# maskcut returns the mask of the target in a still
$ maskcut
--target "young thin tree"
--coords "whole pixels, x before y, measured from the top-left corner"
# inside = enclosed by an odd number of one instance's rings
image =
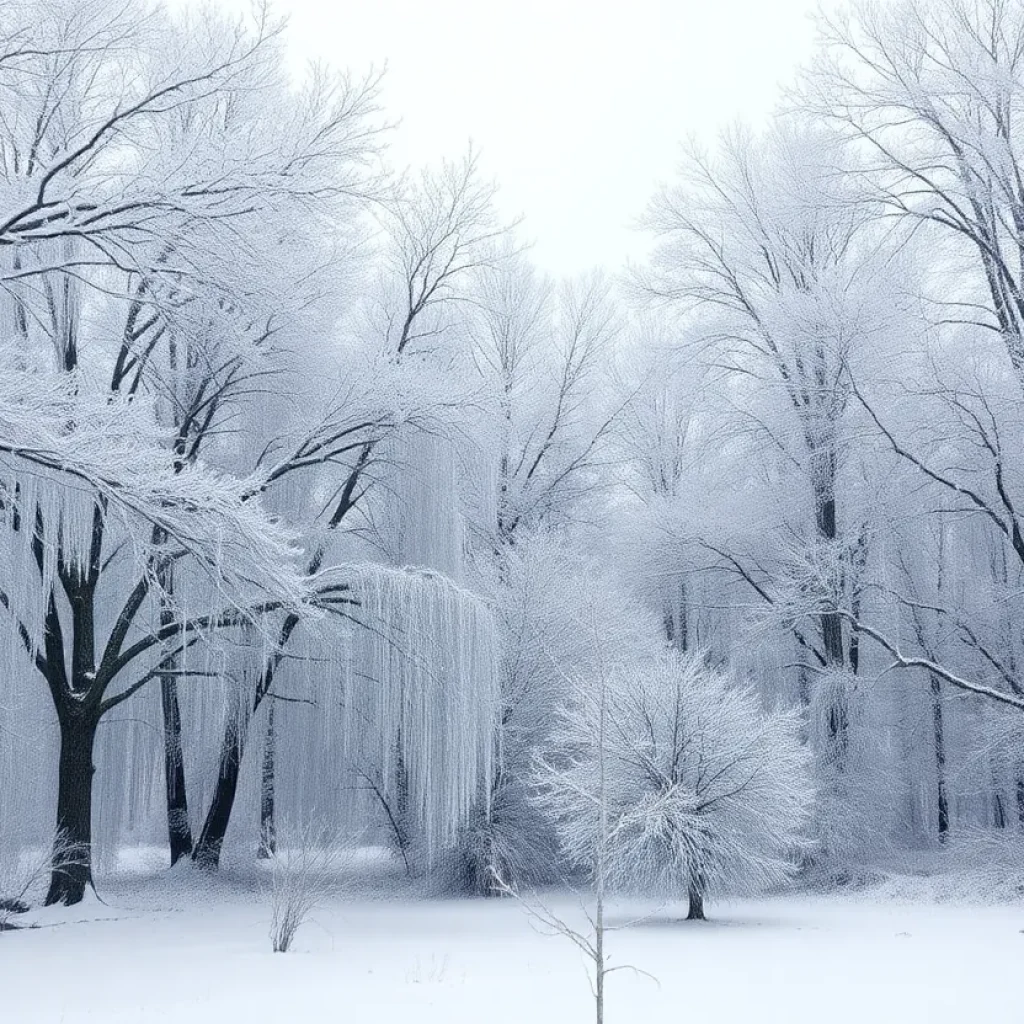
[[[350,865],[354,845],[351,839],[345,841],[324,823],[309,823],[298,828],[283,827],[280,836],[280,851],[274,850],[271,866],[270,899],[272,911],[270,934],[274,952],[288,952],[299,928],[315,909],[340,895],[344,886],[344,872]]]
[[[631,965],[611,965],[606,948],[607,933],[614,930],[606,921],[606,902],[609,891],[612,834],[608,803],[609,759],[611,753],[608,744],[608,679],[606,667],[600,652],[606,640],[597,627],[597,620],[592,611],[590,635],[598,650],[596,665],[596,686],[592,678],[583,692],[590,706],[596,709],[596,733],[592,735],[595,770],[594,786],[585,791],[576,791],[576,796],[596,818],[596,826],[589,838],[590,845],[583,853],[581,864],[587,870],[592,887],[593,900],[592,909],[581,901],[586,927],[578,926],[553,911],[536,897],[524,896],[519,887],[503,877],[496,866],[491,866],[492,882],[499,893],[516,898],[531,918],[552,935],[561,935],[578,948],[587,962],[594,1004],[595,1024],[604,1024],[606,983],[608,976],[618,971],[627,970],[653,977]],[[567,779],[556,770],[552,777],[547,761],[538,757],[537,765],[543,801],[549,798],[551,778]],[[561,751],[555,756],[573,758],[573,751]]]

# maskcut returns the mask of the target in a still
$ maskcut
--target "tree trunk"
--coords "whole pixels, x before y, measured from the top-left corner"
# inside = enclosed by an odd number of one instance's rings
[[[815,524],[818,537],[830,544],[836,540],[837,534],[836,504],[834,493],[834,481],[829,479],[826,484],[815,493]],[[843,642],[841,617],[835,612],[827,612],[821,615],[821,630],[826,659],[831,664],[843,664],[845,657]]]
[[[230,820],[239,779],[246,723],[240,723],[235,715],[230,715],[226,726],[222,747],[218,777],[211,804],[192,854],[193,861],[205,869],[214,870],[219,867],[221,851]]]
[[[802,654],[798,654],[801,659],[798,665],[798,674],[797,678],[798,690],[798,694],[801,707],[806,710],[809,709],[811,702],[811,685],[810,672],[806,663],[803,659]],[[806,739],[806,728],[804,738]]]
[[[190,825],[185,780],[181,735],[181,720],[176,681],[173,677],[165,676],[161,678],[161,693],[164,727],[164,755],[167,819],[171,866],[192,853],[193,841]]]
[[[946,776],[946,758],[941,683],[937,676],[931,675],[930,680],[932,699],[932,707],[934,750],[937,782],[938,832],[939,842],[945,842],[949,832],[949,818]]]
[[[992,795],[993,817],[994,828],[1003,829],[1007,828],[1007,818],[1002,795],[995,787],[995,782]]]
[[[402,731],[400,725],[395,747],[395,781],[394,786],[395,794],[392,803],[394,811],[394,819],[397,824],[396,835],[400,835],[404,842],[403,854],[406,858],[406,864],[410,864],[409,857],[413,854],[412,846],[417,834],[415,821],[412,814],[410,804],[410,785],[405,761],[402,751]]]
[[[278,640],[277,652],[268,659],[250,705],[244,714],[229,714],[222,745],[218,779],[211,804],[192,855],[194,861],[203,868],[216,869],[219,865],[221,850],[233,809],[239,778],[244,746],[252,718],[270,692],[285,646],[300,621],[298,614],[292,613],[284,620]],[[315,573],[319,567],[322,554],[322,549],[311,561],[307,569],[308,573]]]
[[[866,568],[868,544],[867,537],[867,523],[861,527],[857,542],[853,549],[849,568],[851,592],[851,611],[855,621],[860,621],[863,590],[862,582]],[[849,632],[847,659],[851,674],[855,676],[859,674],[860,664],[860,633],[852,628]]]
[[[704,906],[704,895],[703,886],[700,879],[695,876],[691,876],[688,891],[689,908],[687,916],[687,920],[693,920],[702,921],[706,920]]]
[[[845,692],[836,689],[832,694],[826,713],[826,723],[831,757],[838,772],[844,772],[849,741],[848,731],[849,717]],[[826,667],[835,670],[843,670],[846,664],[846,653],[844,648],[842,618],[837,612],[829,611],[820,615],[820,626]],[[834,494],[834,480],[830,474],[826,487],[816,494],[816,527],[819,538],[831,544],[837,539],[836,504]]]
[[[829,611],[822,614],[820,618],[820,626],[826,662],[830,666],[842,667],[846,661],[843,641],[842,618],[837,612]],[[837,534],[836,506],[834,496],[830,493],[818,495],[816,501],[816,527],[819,538],[831,544],[836,540]]]
[[[260,821],[260,835],[257,855],[259,859],[269,859],[276,851],[275,802],[275,762],[276,752],[275,745],[274,702],[270,701],[267,711],[267,728],[262,767]]]
[[[62,711],[58,716],[60,732],[60,751],[58,773],[57,817],[49,888],[45,900],[47,906],[57,904],[73,905],[82,901],[87,886],[92,885],[91,862],[92,787],[94,771],[93,756],[98,717],[91,709],[78,706]]]
[[[181,858],[192,854],[193,840],[190,826],[181,734],[181,716],[175,671],[178,667],[178,658],[172,653],[160,665],[167,672],[160,677],[164,738],[164,760],[167,820],[171,866],[175,865]],[[167,596],[172,593],[174,580],[171,568],[168,564],[157,570],[162,590],[160,614],[160,627],[164,628],[174,623],[174,615]]]
[[[688,652],[690,645],[686,587],[685,581],[680,581],[673,594],[665,597],[663,619],[666,638],[671,646],[684,653]]]

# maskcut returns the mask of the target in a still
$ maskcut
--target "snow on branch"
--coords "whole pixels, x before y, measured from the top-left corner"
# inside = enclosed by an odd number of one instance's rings
[[[52,531],[56,524],[63,559],[81,564],[88,556],[93,514],[98,500],[108,516],[115,511],[163,530],[172,546],[194,558],[220,584],[252,588],[291,605],[305,600],[308,591],[295,565],[295,552],[290,536],[254,502],[243,500],[252,488],[247,481],[235,479],[197,464],[176,471],[156,429],[142,404],[97,396],[76,389],[74,377],[20,372],[6,365],[0,387],[0,449],[5,507],[12,526],[20,519],[27,525],[38,508]],[[31,530],[8,530],[9,539],[31,535]]]

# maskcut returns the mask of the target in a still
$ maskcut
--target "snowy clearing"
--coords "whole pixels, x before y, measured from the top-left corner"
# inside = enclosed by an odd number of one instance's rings
[[[757,0],[510,5],[406,0],[0,0],[0,1024],[314,1024],[802,1024],[1024,1024],[1024,0]],[[809,8],[800,66],[785,70],[755,18],[795,4]],[[608,260],[600,240],[628,200],[640,247]],[[544,206],[580,261],[545,263]],[[560,216],[589,192],[598,197],[587,232]],[[539,226],[515,182],[524,174],[545,193]],[[771,89],[747,75],[764,55],[774,58]],[[593,136],[597,159],[562,159]]]
[[[513,900],[352,899],[320,909],[300,930],[291,954],[272,954],[268,934],[270,908],[253,891],[221,883],[184,895],[163,878],[72,909],[36,912],[31,919],[41,926],[0,936],[0,985],[5,1021],[124,1024],[131,1022],[372,1022],[587,1022],[594,1017],[582,959],[564,939],[539,934]],[[621,971],[608,979],[609,1022],[819,1022],[825,1011],[830,1022],[1020,1022],[1024,1017],[1018,980],[1024,955],[1024,907],[881,906],[864,898],[791,897],[712,906],[713,920],[702,924],[679,921],[685,907],[671,906],[608,936],[613,963],[629,963],[654,975],[659,983]],[[653,909],[616,903],[611,910],[612,923],[629,922]],[[573,915],[573,897],[561,894],[549,905]]]

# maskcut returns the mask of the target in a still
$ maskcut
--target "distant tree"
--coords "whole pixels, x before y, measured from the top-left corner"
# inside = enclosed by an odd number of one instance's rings
[[[870,506],[860,497],[862,437],[850,374],[871,361],[902,316],[900,263],[893,253],[880,249],[881,235],[871,204],[856,202],[850,180],[834,173],[848,155],[836,135],[792,119],[779,121],[760,137],[739,129],[726,133],[716,154],[692,151],[678,183],[658,194],[651,206],[648,222],[658,238],[650,270],[640,280],[653,305],[671,309],[683,329],[679,348],[704,371],[726,378],[734,433],[747,436],[748,457],[767,461],[762,492],[771,497],[779,521],[772,531],[744,522],[740,509],[694,540],[717,559],[718,568],[770,606],[785,578],[785,552],[794,539],[834,566],[846,598],[855,605],[860,599],[868,553]],[[844,816],[852,751],[851,684],[860,667],[859,636],[832,607],[820,604],[813,613],[792,618],[786,627],[798,645],[801,664],[799,689],[809,708],[822,789],[832,795],[822,802],[823,823]],[[825,858],[838,851],[822,847]]]
[[[556,284],[542,277],[521,255],[511,254],[504,262],[482,274],[474,299],[478,312],[473,327],[473,351],[494,419],[488,431],[495,437],[497,472],[495,542],[498,547],[512,545],[519,529],[563,526],[608,478],[599,471],[607,457],[612,427],[628,397],[611,389],[609,370],[622,323],[616,312],[614,290],[609,279],[595,273]]]
[[[596,274],[556,285],[539,274],[522,255],[511,250],[503,261],[481,273],[474,296],[473,355],[483,385],[484,421],[480,430],[482,456],[492,470],[483,474],[484,495],[472,525],[490,578],[503,639],[501,717],[495,743],[499,755],[489,798],[481,802],[455,853],[460,884],[483,894],[494,893],[495,870],[506,883],[536,883],[554,875],[556,858],[552,834],[528,799],[530,761],[551,726],[548,711],[562,685],[551,659],[576,664],[588,661],[592,648],[575,626],[587,574],[572,539],[574,523],[599,509],[612,483],[610,465],[613,427],[628,401],[628,393],[614,386],[610,370],[621,327],[610,281]],[[620,589],[610,584],[609,601],[602,601],[602,626],[612,635],[633,621],[630,610],[611,606]]]

